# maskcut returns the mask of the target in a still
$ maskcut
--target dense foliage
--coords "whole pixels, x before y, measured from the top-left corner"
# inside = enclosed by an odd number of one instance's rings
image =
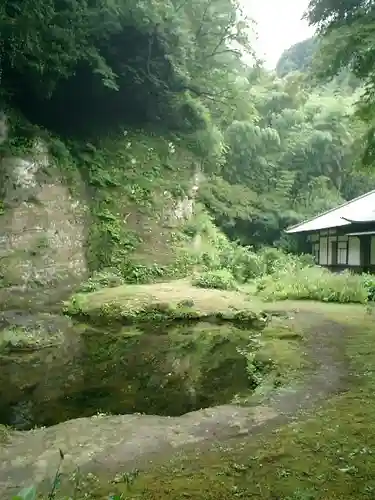
[[[293,72],[282,80],[264,72],[250,80],[248,93],[254,106],[253,112],[244,119],[233,121],[226,129],[224,134],[228,148],[226,165],[221,176],[210,179],[210,183],[201,190],[202,199],[217,221],[231,237],[238,238],[246,244],[274,244],[279,241],[285,226],[325,210],[362,193],[375,185],[373,176],[359,171],[357,165],[361,152],[362,144],[360,139],[365,129],[362,123],[352,115],[356,96],[351,87],[341,82],[340,93],[337,86],[330,83],[309,89],[303,75]]]
[[[220,133],[211,122],[208,109],[219,93],[223,106],[232,93],[233,66],[239,65],[239,49],[250,51],[243,20],[236,5],[230,0],[209,0],[205,2],[172,0],[165,2],[146,0],[145,2],[100,0],[92,2],[26,1],[8,0],[0,6],[0,30],[3,36],[0,55],[2,96],[9,102],[17,107],[33,122],[73,138],[102,135],[126,125],[135,127],[154,126],[162,134],[168,132],[184,136],[200,155],[208,154],[221,146]],[[226,83],[218,90],[216,81],[221,79]]]
[[[264,247],[256,252],[251,248],[242,246],[230,241],[211,226],[210,252],[200,254],[197,260],[197,272],[192,281],[193,285],[197,287],[225,290],[247,290],[251,296],[257,295],[264,301],[286,300],[312,300],[324,302],[351,303],[360,303],[365,304],[374,300],[375,281],[373,276],[367,274],[357,275],[349,272],[339,273],[332,273],[328,270],[315,265],[313,257],[309,254],[302,254],[298,256],[273,247]]]
[[[366,133],[367,145],[364,156],[365,163],[369,165],[373,163],[375,151],[374,129],[375,100],[374,96],[375,84],[374,56],[375,52],[374,44],[375,36],[375,8],[374,3],[367,0],[311,0],[309,4],[308,15],[310,23],[318,28],[321,40],[321,49],[319,55],[319,62],[316,69],[319,75],[324,78],[333,77],[344,70],[349,71],[362,82],[363,88],[357,108],[357,114],[368,126]]]
[[[278,76],[283,77],[290,73],[295,71],[304,72],[308,71],[311,67],[312,61],[317,49],[317,38],[312,37],[295,44],[283,52],[277,64],[276,69]]]

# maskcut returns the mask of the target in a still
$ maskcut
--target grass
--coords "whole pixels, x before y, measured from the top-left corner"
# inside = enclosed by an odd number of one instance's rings
[[[283,300],[287,299],[312,300],[326,302],[349,303],[366,303],[373,288],[373,281],[368,275],[357,275],[346,272],[339,274],[333,273],[326,269],[314,266],[310,267],[298,267],[293,261],[291,266],[278,269],[272,274],[266,275],[258,280],[258,288],[257,293],[265,300]]]

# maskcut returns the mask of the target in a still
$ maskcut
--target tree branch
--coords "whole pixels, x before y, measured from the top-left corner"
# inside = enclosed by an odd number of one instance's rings
[[[206,5],[205,9],[204,9],[200,25],[195,35],[195,39],[197,40],[201,35],[201,33],[203,28],[203,24],[204,22],[209,8],[215,0],[209,0]]]

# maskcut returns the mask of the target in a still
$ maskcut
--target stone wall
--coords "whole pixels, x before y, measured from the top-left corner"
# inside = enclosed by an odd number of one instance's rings
[[[6,156],[0,159],[1,182],[0,243],[0,300],[2,308],[15,307],[25,300],[30,302],[30,297],[38,297],[38,303],[53,302],[69,294],[71,289],[87,275],[85,252],[85,221],[87,213],[87,207],[84,201],[73,198],[68,187],[59,176],[57,170],[52,164],[45,147],[41,141],[36,141],[32,153],[26,158]]]

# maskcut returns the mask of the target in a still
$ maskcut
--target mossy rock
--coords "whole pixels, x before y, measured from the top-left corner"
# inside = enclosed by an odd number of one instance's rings
[[[234,323],[245,328],[262,329],[267,325],[268,316],[261,311],[245,295],[238,292],[225,292],[217,290],[196,289],[185,282],[160,283],[151,285],[129,285],[106,289],[91,293],[74,295],[69,302],[65,304],[65,311],[68,315],[94,323],[106,324],[118,322],[123,324],[146,323],[159,323],[183,321],[203,321],[216,323],[227,322]]]

